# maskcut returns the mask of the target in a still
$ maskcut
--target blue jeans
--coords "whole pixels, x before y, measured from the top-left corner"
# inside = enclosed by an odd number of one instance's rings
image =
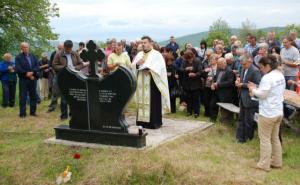
[[[19,80],[19,98],[20,116],[26,116],[26,102],[27,94],[29,94],[30,102],[30,114],[35,114],[36,110],[36,96],[37,98],[36,91],[37,80],[32,80],[21,78]]]
[[[66,100],[62,94],[61,96],[61,102],[60,106],[61,110],[61,118],[67,118],[68,116],[68,106]]]
[[[67,102],[65,98],[60,91],[58,86],[57,79],[57,75],[55,75],[53,81],[53,93],[51,99],[51,103],[49,107],[54,108],[56,107],[58,97],[61,96],[61,104],[60,102],[61,116],[59,117],[63,118],[67,118],[68,116],[68,107]]]
[[[5,107],[9,105],[9,106],[13,107],[15,103],[16,84],[16,81],[2,81],[2,106]]]

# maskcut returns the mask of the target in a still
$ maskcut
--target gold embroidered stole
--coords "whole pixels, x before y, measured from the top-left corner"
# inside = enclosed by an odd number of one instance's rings
[[[150,84],[151,80],[151,76],[150,74],[146,74],[143,70],[139,70],[141,71],[138,71],[137,80],[136,101],[137,99],[137,121],[146,122],[150,123],[150,119],[151,101],[151,88]],[[146,61],[149,55],[152,51],[152,50],[147,53],[144,53],[143,60]]]

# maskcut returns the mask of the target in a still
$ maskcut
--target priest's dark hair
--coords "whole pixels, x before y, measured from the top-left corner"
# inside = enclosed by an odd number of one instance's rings
[[[146,39],[150,42],[154,42],[153,41],[149,36],[144,36],[140,39],[142,40]]]
[[[66,40],[64,43],[64,47],[68,48],[72,48],[73,46],[73,42],[70,40]]]

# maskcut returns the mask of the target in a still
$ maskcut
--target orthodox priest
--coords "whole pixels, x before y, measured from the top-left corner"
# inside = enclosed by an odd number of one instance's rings
[[[137,125],[145,128],[149,128],[154,129],[161,127],[162,123],[162,114],[165,113],[170,112],[170,101],[168,85],[166,66],[164,59],[161,53],[153,49],[152,44],[152,40],[149,36],[145,36],[141,38],[143,51],[139,52],[136,56],[132,64],[133,71],[137,76],[137,88],[136,92],[137,114]]]

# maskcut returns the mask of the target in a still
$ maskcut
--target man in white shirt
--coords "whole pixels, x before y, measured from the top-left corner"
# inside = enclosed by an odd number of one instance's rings
[[[283,44],[284,48],[281,49],[280,55],[282,60],[282,64],[284,64],[284,75],[286,82],[290,80],[291,80],[295,81],[299,71],[298,66],[296,62],[300,57],[299,50],[290,44],[293,41],[291,37],[285,37],[283,40]],[[294,90],[295,90],[295,87],[296,86],[287,84],[287,89]]]

